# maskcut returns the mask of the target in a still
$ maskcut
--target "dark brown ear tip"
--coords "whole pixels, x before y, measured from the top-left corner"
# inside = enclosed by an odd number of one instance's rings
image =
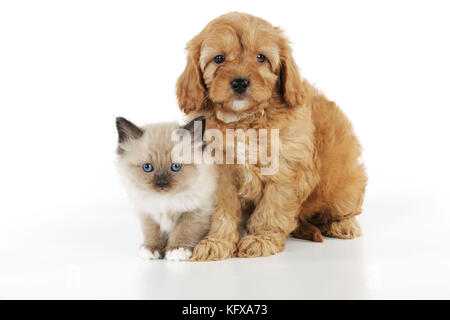
[[[201,121],[202,123],[202,128],[203,132],[205,128],[204,129],[206,121],[206,117],[202,115],[199,116],[195,118],[191,121],[193,123],[197,121]]]
[[[201,115],[197,117],[193,120],[196,121],[200,121],[204,122],[206,121],[206,117],[203,115]]]
[[[201,126],[201,137],[199,138],[203,139],[203,136],[205,132],[205,126],[206,128],[205,122],[206,124],[206,118],[204,115],[200,115],[190,121],[190,122],[183,126],[183,129],[187,130],[192,134],[190,135],[194,134],[194,124],[199,121],[202,123]]]
[[[126,119],[122,117],[116,117],[116,125],[119,137],[119,143],[131,138],[135,139],[141,137],[143,134],[143,130],[135,125],[133,123]]]
[[[204,134],[205,133],[206,125],[206,117],[202,115],[200,116],[198,116],[195,121],[201,121],[202,123],[202,139]]]
[[[118,127],[125,123],[129,122],[128,120],[123,117],[116,117],[115,120],[116,126]]]
[[[196,121],[200,121],[204,124],[206,121],[206,117],[203,115],[199,115],[201,116],[198,116],[187,123],[184,127],[186,129],[191,127],[192,126],[193,126]]]
[[[116,117],[116,123],[131,123],[129,120],[123,117]]]

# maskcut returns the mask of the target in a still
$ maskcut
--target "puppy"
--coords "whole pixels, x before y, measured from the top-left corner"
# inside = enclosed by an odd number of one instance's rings
[[[221,186],[218,190],[218,202],[207,237],[198,244],[193,253],[193,260],[216,260],[229,258],[236,255],[240,257],[256,257],[273,255],[283,250],[285,238],[291,234],[296,237],[321,242],[323,235],[345,239],[355,238],[361,234],[360,227],[355,216],[360,214],[367,180],[364,167],[359,161],[361,147],[348,119],[334,102],[327,100],[325,96],[301,77],[294,61],[288,41],[280,29],[261,19],[247,14],[232,12],[213,20],[187,44],[188,57],[186,66],[177,83],[177,96],[181,110],[191,117],[203,114],[207,119],[207,127],[218,129],[225,133],[227,129],[266,129],[274,133],[278,129],[278,170],[272,174],[261,174],[262,163],[221,165],[219,171]],[[248,235],[239,240],[238,227],[243,212],[251,212],[247,225]]]
[[[164,257],[169,260],[186,260],[190,258],[193,248],[206,234],[210,225],[210,217],[214,210],[216,199],[217,176],[215,166],[202,163],[197,164],[185,161],[174,161],[172,152],[177,141],[172,141],[172,134],[191,136],[188,147],[194,149],[202,149],[202,137],[194,136],[194,122],[198,121],[203,129],[205,119],[201,117],[192,121],[181,129],[177,123],[163,123],[153,124],[140,128],[123,118],[117,118],[116,122],[119,138],[117,151],[118,155],[117,166],[127,192],[137,208],[141,221],[144,238],[144,242],[140,250],[141,257],[148,259],[158,259]]]

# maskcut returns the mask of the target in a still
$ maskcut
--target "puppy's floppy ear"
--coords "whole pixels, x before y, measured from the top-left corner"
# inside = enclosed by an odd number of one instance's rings
[[[138,127],[131,122],[126,119],[122,117],[117,117],[116,120],[116,125],[118,133],[118,143],[119,145],[117,151],[120,154],[124,152],[123,145],[128,141],[139,138],[143,135],[143,130]]]
[[[299,73],[298,68],[292,56],[292,52],[291,48],[287,39],[281,36],[280,53],[280,60],[281,64],[280,71],[280,93],[284,100],[287,105],[291,107],[297,107],[302,105],[305,95],[305,90]]]
[[[197,111],[202,109],[206,102],[206,88],[203,79],[202,73],[199,62],[201,42],[198,35],[188,43],[187,48],[188,55],[185,69],[178,79],[177,83],[176,92],[179,105],[182,111],[187,114],[193,111]]]

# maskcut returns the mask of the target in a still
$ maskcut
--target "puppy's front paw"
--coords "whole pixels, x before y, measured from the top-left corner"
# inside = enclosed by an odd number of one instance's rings
[[[247,258],[250,257],[260,257],[273,255],[280,252],[284,250],[284,241],[283,237],[279,236],[271,235],[247,235],[240,240],[238,244],[238,256]]]
[[[190,260],[197,261],[211,261],[222,260],[230,258],[236,255],[236,244],[231,241],[227,240],[219,239],[208,238],[199,242],[195,248],[192,256]]]
[[[149,246],[142,245],[139,250],[139,253],[138,253],[140,257],[147,260],[160,259],[162,258],[162,254],[158,249],[147,247]]]
[[[165,258],[167,260],[175,261],[179,261],[188,260],[192,255],[192,250],[188,248],[178,247],[180,248],[169,249],[166,251]]]

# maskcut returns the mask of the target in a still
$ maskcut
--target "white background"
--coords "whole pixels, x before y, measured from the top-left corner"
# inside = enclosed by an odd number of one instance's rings
[[[0,162],[0,298],[292,298],[450,298],[449,173],[449,138],[450,9],[447,1],[226,1],[0,1]],[[230,11],[241,11],[257,15],[284,29],[292,42],[295,58],[302,75],[316,85],[348,115],[364,147],[364,160],[368,169],[369,183],[361,222],[364,234],[362,238],[350,241],[327,239],[321,244],[289,239],[286,252],[270,258],[239,259],[210,263],[177,263],[141,261],[136,255],[141,236],[137,220],[118,180],[114,165],[116,138],[114,118],[122,115],[139,124],[164,120],[182,120],[174,92],[175,83],[185,64],[185,44],[212,19]]]

